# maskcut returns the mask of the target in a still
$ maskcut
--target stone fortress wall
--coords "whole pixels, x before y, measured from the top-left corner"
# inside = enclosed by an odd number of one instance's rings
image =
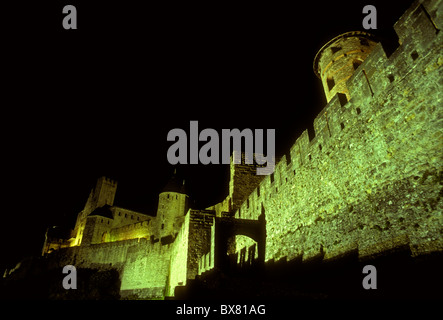
[[[274,173],[268,176],[256,176],[252,165],[232,164],[228,196],[224,201],[204,210],[189,210],[186,193],[177,185],[160,194],[157,218],[113,206],[116,184],[104,178],[100,179],[79,216],[69,247],[52,253],[54,264],[58,267],[70,264],[78,267],[119,270],[122,298],[160,298],[174,295],[175,286],[183,286],[197,275],[214,267],[216,219],[230,216],[239,219],[259,220],[259,216],[266,219],[266,244],[265,261],[300,258],[304,261],[315,259],[333,260],[357,251],[362,261],[406,246],[414,256],[443,250],[442,236],[443,226],[441,190],[443,132],[442,119],[442,43],[443,12],[440,0],[416,1],[394,26],[401,43],[396,50],[387,54],[382,45],[363,41],[368,38],[358,31],[349,37],[339,37],[322,48],[324,54],[316,65],[324,72],[328,103],[314,121],[315,136],[310,140],[307,130],[298,138],[287,154],[277,163]],[[257,257],[256,242],[247,236],[236,236],[233,249],[241,260]],[[355,51],[357,46],[362,46],[361,54],[351,55],[348,50]],[[334,86],[327,79],[335,77]],[[43,251],[50,248],[49,240]],[[332,64],[322,59],[333,59]]]
[[[288,154],[276,165],[275,172],[263,180],[236,211],[235,218],[257,219],[264,209],[267,225],[266,260],[291,259],[302,256],[303,261],[315,258],[333,259],[357,251],[360,258],[364,259],[407,245],[414,256],[442,250],[443,217],[441,196],[442,192],[443,137],[442,130],[442,44],[443,12],[441,1],[416,1],[394,26],[399,38],[400,45],[389,57],[379,42],[346,83],[347,94],[337,93],[314,120],[315,137],[310,140],[306,131],[298,138]],[[244,238],[237,242],[237,253],[254,242]]]

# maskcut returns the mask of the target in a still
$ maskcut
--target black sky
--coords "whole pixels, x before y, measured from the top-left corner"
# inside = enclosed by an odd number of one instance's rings
[[[47,226],[67,221],[74,223],[77,213],[82,209],[97,178],[104,175],[119,181],[115,205],[155,215],[158,194],[175,169],[167,163],[166,152],[171,143],[166,141],[167,132],[176,127],[189,131],[189,120],[198,120],[200,129],[276,129],[276,155],[283,155],[326,104],[321,84],[312,71],[312,60],[323,44],[340,33],[362,29],[362,9],[367,3],[377,6],[378,29],[371,32],[382,37],[395,40],[392,26],[413,1],[355,1],[269,3],[207,2],[192,4],[141,5],[135,2],[55,1],[16,5],[1,9],[6,22],[2,46],[5,55],[2,94],[2,142],[4,179],[2,233],[1,241],[4,254],[0,267],[17,262],[22,256],[39,253]],[[205,207],[220,201],[227,193],[228,165],[181,165],[177,171],[186,181],[195,207]],[[62,25],[62,7],[67,4],[75,5],[78,11],[78,30],[63,30]]]

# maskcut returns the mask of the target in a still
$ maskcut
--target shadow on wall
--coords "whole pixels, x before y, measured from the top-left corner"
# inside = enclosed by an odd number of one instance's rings
[[[285,257],[276,262],[271,260],[266,263],[264,269],[237,273],[226,273],[216,269],[207,272],[188,283],[186,287],[177,287],[175,293],[175,299],[205,300],[224,299],[257,299],[282,300],[352,299],[443,299],[441,271],[443,267],[443,253],[437,253],[412,259],[410,249],[405,247],[395,252],[365,261],[359,261],[357,251],[348,254],[336,260],[325,262],[319,257],[308,262],[302,262],[302,256],[287,262]],[[377,289],[368,290],[363,288],[363,280],[366,275],[362,272],[365,265],[375,265]]]

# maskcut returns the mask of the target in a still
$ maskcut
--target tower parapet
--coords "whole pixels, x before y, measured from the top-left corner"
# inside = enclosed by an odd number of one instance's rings
[[[347,100],[350,100],[350,97],[346,82],[358,67],[366,58],[376,45],[377,41],[375,37],[368,33],[360,31],[353,31],[344,33],[334,38],[324,45],[318,52],[314,60],[313,68],[316,75],[321,79],[325,93],[327,101],[328,102],[332,99],[334,95],[338,93],[346,95]]]

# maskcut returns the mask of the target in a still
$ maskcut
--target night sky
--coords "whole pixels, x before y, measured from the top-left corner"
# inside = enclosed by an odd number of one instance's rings
[[[312,126],[313,120],[326,104],[321,82],[312,72],[312,62],[317,51],[330,39],[344,32],[362,29],[363,5],[371,4],[377,7],[378,29],[369,31],[378,36],[395,41],[393,25],[413,1],[355,1],[308,1],[306,5],[298,1],[282,4],[251,2],[247,4],[229,3],[171,4],[151,6],[125,1],[45,1],[2,7],[2,53],[2,150],[3,186],[1,248],[3,253],[0,264],[1,272],[29,254],[40,255],[46,227],[66,223],[72,227],[97,179],[104,175],[119,182],[115,205],[155,215],[158,195],[175,169],[167,160],[167,149],[173,144],[165,139],[170,129],[181,128],[189,132],[189,120],[198,120],[200,129],[213,128],[221,134],[221,129],[276,129],[276,156],[284,155],[302,131]],[[194,208],[204,208],[222,200],[227,194],[229,165],[179,165],[176,171],[186,182]],[[68,4],[76,5],[78,13],[78,30],[64,30],[62,8]]]

